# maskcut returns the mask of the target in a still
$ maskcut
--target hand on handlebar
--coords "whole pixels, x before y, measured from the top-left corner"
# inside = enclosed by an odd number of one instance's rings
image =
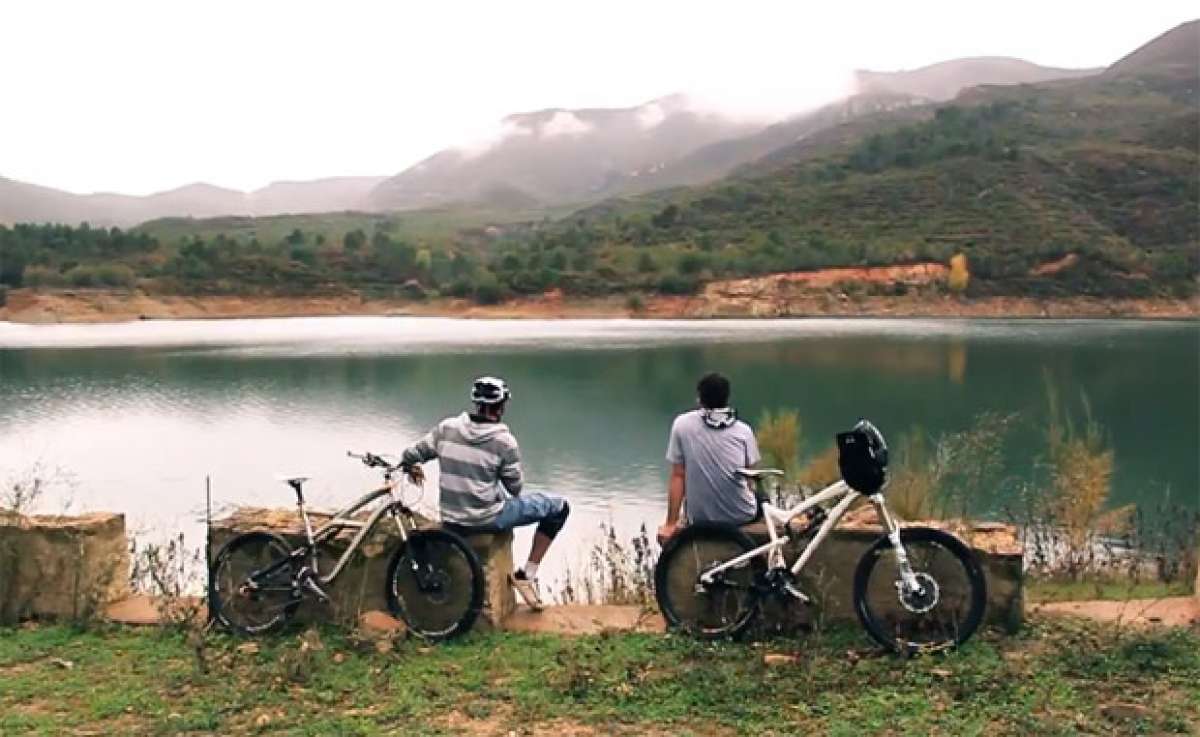
[[[425,479],[425,475],[422,468],[419,464],[403,464],[401,467],[411,483],[418,486],[423,486]]]

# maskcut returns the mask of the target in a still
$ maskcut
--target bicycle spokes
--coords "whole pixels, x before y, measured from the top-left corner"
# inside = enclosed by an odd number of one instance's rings
[[[968,613],[971,582],[966,571],[957,557],[934,541],[908,542],[905,547],[916,587],[906,581],[894,550],[889,549],[881,553],[881,559],[874,568],[865,596],[876,619],[884,623],[896,640],[917,648],[956,640],[960,628]]]
[[[470,604],[472,589],[472,567],[463,550],[444,539],[419,540],[411,540],[401,563],[391,584],[410,624],[422,634],[433,637],[456,626]]]
[[[679,593],[674,598],[678,616],[691,627],[701,632],[722,631],[743,620],[755,582],[752,567],[748,562],[724,570],[710,576],[703,575],[743,552],[736,544],[719,540],[695,540],[687,544],[679,553],[678,563],[672,569],[669,585]]]

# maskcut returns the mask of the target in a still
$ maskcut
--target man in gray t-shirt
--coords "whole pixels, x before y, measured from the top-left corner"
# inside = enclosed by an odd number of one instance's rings
[[[739,525],[753,521],[757,512],[757,502],[745,479],[737,474],[737,469],[751,467],[761,460],[752,428],[736,419],[736,414],[728,405],[730,386],[728,379],[716,373],[704,375],[697,387],[700,408],[677,416],[672,426],[666,457],[673,467],[669,484],[667,520],[658,530],[658,539],[662,544],[679,529],[681,507],[686,503],[686,521],[691,522],[713,522]]]

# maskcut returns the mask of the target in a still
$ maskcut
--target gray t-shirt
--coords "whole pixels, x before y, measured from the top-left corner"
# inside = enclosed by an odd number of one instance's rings
[[[690,522],[712,522],[742,524],[752,521],[757,511],[756,499],[745,480],[736,473],[736,469],[749,467],[759,462],[760,456],[753,432],[746,423],[738,421],[722,430],[706,425],[699,409],[679,415],[672,425],[666,457],[668,463],[685,465],[685,517]]]

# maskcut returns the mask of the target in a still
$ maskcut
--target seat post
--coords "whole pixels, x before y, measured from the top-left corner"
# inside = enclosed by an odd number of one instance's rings
[[[305,503],[302,489],[304,480],[298,478],[287,481],[288,485],[292,487],[296,494],[298,508],[303,521],[307,540],[310,545],[314,545],[314,538],[312,526],[309,517],[305,508]],[[315,549],[313,552],[313,562],[315,567],[316,560]]]

